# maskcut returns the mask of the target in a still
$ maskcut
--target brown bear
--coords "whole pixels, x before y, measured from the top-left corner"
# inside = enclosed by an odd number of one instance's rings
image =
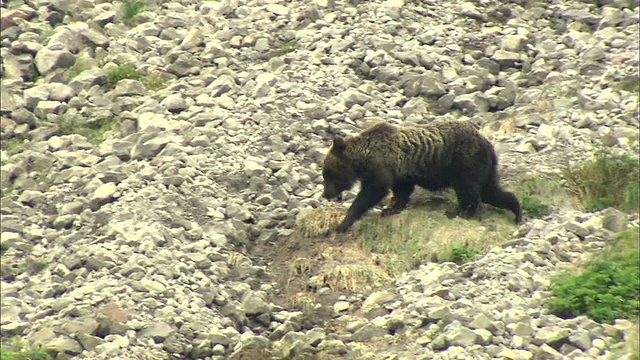
[[[499,184],[497,155],[491,143],[477,131],[471,123],[459,121],[447,122],[437,122],[424,126],[410,126],[398,127],[385,123],[378,124],[356,136],[335,138],[323,164],[324,198],[330,199],[339,198],[343,191],[351,189],[358,179],[362,187],[343,220],[337,227],[337,232],[345,232],[351,225],[382,200],[392,189],[393,197],[391,204],[381,212],[383,217],[400,212],[405,208],[416,185],[431,191],[453,188],[457,196],[458,206],[456,210],[446,214],[450,217],[459,216],[467,219],[476,215],[481,202],[513,211],[516,223],[521,222],[521,211],[519,202],[514,194],[503,190]]]

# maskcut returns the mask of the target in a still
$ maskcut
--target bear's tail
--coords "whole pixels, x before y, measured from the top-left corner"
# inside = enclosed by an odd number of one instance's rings
[[[519,202],[517,198],[513,193],[503,190],[499,183],[499,179],[497,165],[498,165],[495,153],[492,153],[492,160],[493,163],[490,169],[489,177],[486,184],[484,185],[482,193],[482,201],[496,207],[512,211],[515,215],[515,222],[519,223],[522,218],[521,210]]]

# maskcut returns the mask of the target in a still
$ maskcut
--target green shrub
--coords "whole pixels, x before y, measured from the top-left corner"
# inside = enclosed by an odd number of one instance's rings
[[[638,275],[640,270],[637,240],[637,229],[624,231],[618,234],[599,256],[593,259],[582,274],[573,276],[565,274],[558,278],[551,286],[554,297],[548,303],[550,311],[558,316],[565,318],[578,316],[583,314],[599,322],[612,323],[617,318],[634,318],[638,316],[639,296],[640,281]]]
[[[137,0],[123,0],[123,22],[128,25],[132,25],[133,18],[139,14],[144,10],[144,2]]]
[[[105,86],[109,89],[113,89],[117,84],[120,80],[127,79],[137,80],[141,82],[147,88],[152,90],[156,90],[162,87],[164,83],[162,80],[156,77],[149,76],[145,76],[139,73],[133,66],[129,64],[120,65],[113,70],[109,71],[106,75]]]
[[[551,213],[551,209],[549,205],[545,204],[535,196],[527,195],[523,195],[520,200],[521,200],[521,207],[524,213],[532,217],[537,218],[541,218],[547,216]]]
[[[13,341],[9,343],[5,342],[0,344],[0,359],[5,360],[46,360],[51,359],[47,353],[43,350],[35,349],[26,349],[24,343],[17,341]]]
[[[640,175],[638,159],[627,155],[615,155],[605,152],[599,152],[593,161],[587,162],[579,166],[567,168],[564,173],[571,191],[575,194],[584,208],[590,211],[595,211],[610,207],[614,207],[624,211],[638,211],[639,189],[638,179]]]
[[[86,137],[91,143],[96,145],[104,141],[106,132],[117,128],[117,123],[114,118],[101,119],[90,122],[78,116],[66,116],[62,115],[58,121],[58,125],[62,134],[64,135],[79,134]]]
[[[467,246],[456,246],[452,247],[449,261],[459,264],[465,263],[470,261],[482,253],[481,249],[476,248],[472,248]]]

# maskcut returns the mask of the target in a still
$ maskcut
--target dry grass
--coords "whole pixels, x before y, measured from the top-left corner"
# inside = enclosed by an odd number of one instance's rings
[[[300,236],[307,238],[326,236],[333,230],[340,221],[344,215],[344,209],[336,207],[321,207],[309,211],[301,212],[296,221],[296,233]]]
[[[593,160],[576,165],[567,167],[563,174],[566,179],[570,190],[575,194],[583,208],[590,211],[595,211],[610,207],[614,207],[631,213],[638,212],[639,192],[638,179],[640,175],[640,168],[637,156],[625,155],[616,155],[603,151],[596,154]]]
[[[440,262],[453,260],[452,249],[457,248],[464,248],[479,252],[483,252],[507,240],[515,227],[511,220],[511,215],[503,211],[484,205],[479,212],[478,220],[448,219],[444,213],[443,198],[434,200],[426,203],[432,206],[426,206],[418,200],[413,207],[393,216],[381,218],[375,215],[367,217],[355,225],[354,234],[359,247],[372,254],[377,254],[381,264],[391,276],[397,275],[405,271],[415,268],[421,264],[430,261]],[[430,210],[434,205],[436,209]]]

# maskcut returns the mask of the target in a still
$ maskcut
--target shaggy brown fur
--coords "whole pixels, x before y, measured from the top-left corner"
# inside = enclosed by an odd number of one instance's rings
[[[503,190],[500,186],[497,171],[498,162],[493,145],[468,122],[437,122],[427,126],[397,127],[384,123],[376,125],[357,136],[344,138],[336,137],[323,165],[324,191],[322,196],[328,199],[339,198],[343,191],[351,189],[358,179],[361,183],[361,189],[337,230],[343,232],[383,199],[391,188],[394,197],[391,205],[382,211],[382,217],[400,212],[405,208],[416,185],[432,191],[451,187],[455,190],[458,201],[458,209],[447,215],[468,218],[475,216],[481,202],[513,211],[516,223],[521,221],[520,205],[514,194]]]

